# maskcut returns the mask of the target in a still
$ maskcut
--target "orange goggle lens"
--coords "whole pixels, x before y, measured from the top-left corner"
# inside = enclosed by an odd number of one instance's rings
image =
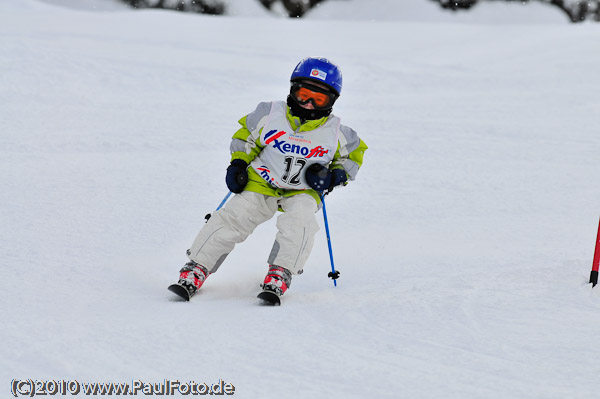
[[[299,87],[295,93],[296,98],[302,103],[306,103],[312,100],[315,107],[321,108],[326,107],[330,105],[332,100],[331,96],[327,94],[311,90],[305,87]]]

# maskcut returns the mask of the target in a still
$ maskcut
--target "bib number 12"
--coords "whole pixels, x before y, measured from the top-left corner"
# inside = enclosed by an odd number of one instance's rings
[[[284,160],[285,164],[285,170],[283,175],[281,179],[286,183],[290,185],[300,185],[300,179],[301,173],[307,163],[307,160],[303,158],[296,158],[291,156],[287,156]]]

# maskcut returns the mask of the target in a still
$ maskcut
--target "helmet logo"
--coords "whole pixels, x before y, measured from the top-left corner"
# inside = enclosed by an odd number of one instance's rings
[[[310,75],[313,77],[320,79],[324,81],[326,80],[327,74],[325,72],[315,68],[314,67],[311,71]]]

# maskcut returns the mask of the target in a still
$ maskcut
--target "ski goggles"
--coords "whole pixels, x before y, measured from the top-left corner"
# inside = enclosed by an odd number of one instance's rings
[[[292,85],[290,94],[299,104],[304,105],[310,102],[312,103],[315,109],[330,109],[338,96],[336,94],[326,89],[304,82],[297,82]]]

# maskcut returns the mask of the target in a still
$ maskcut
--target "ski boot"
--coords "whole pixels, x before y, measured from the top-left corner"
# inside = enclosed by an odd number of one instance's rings
[[[187,301],[192,297],[203,284],[206,279],[210,274],[206,268],[191,260],[180,270],[180,275],[178,283],[170,285],[168,289]]]
[[[264,305],[279,306],[280,304],[280,298],[287,290],[291,284],[292,275],[290,271],[282,267],[273,265],[269,265],[269,270],[264,280],[263,284],[261,284],[263,291],[257,296],[262,302],[260,303]]]

